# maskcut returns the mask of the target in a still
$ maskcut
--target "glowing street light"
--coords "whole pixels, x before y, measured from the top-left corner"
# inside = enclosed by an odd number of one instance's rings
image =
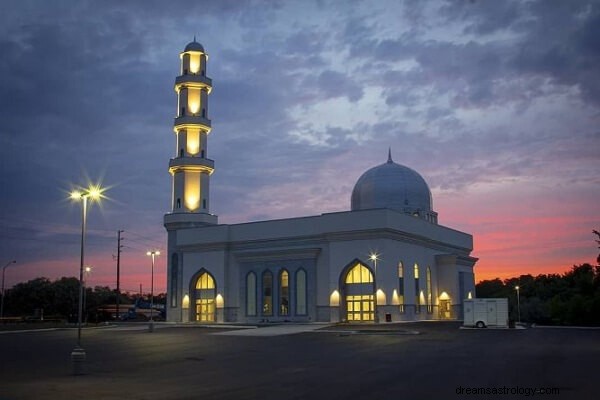
[[[81,201],[82,207],[81,239],[80,256],[79,287],[78,317],[78,321],[77,325],[78,329],[77,344],[71,354],[73,366],[73,374],[77,375],[84,374],[83,367],[86,357],[85,351],[81,346],[81,337],[84,289],[84,261],[85,239],[87,220],[87,202],[89,198],[92,201],[99,201],[103,197],[103,189],[98,185],[91,185],[86,189],[82,189],[71,191],[70,198],[75,201]]]
[[[154,274],[155,256],[161,255],[159,254],[161,253],[157,250],[152,250],[154,251],[148,251],[146,255],[151,256],[152,261],[151,272],[151,298],[150,302],[151,306],[150,314],[149,331],[153,332],[154,328],[153,317],[153,278]]]
[[[0,319],[4,318],[3,317],[5,291],[4,292],[5,282],[5,272],[6,268],[12,264],[16,263],[16,260],[11,260],[3,267],[2,272],[2,282],[1,291],[2,297],[0,301]]]
[[[515,288],[517,295],[518,313],[518,322],[521,323],[520,308],[520,287],[517,285]]]

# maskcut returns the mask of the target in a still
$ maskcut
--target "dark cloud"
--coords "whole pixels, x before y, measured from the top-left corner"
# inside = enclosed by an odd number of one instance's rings
[[[347,97],[350,102],[355,102],[361,99],[363,95],[363,90],[356,81],[352,79],[348,76],[338,72],[329,70],[326,70],[319,75],[317,82],[319,88],[324,95],[326,99],[337,97]]]
[[[117,228],[146,232],[160,241],[165,238],[161,220],[170,203],[168,161],[174,154],[172,123],[177,103],[172,83],[179,70],[178,54],[195,34],[209,52],[208,74],[215,82],[208,113],[213,122],[208,152],[217,165],[211,181],[212,210],[228,223],[348,209],[349,192],[362,171],[386,160],[388,146],[392,147],[395,160],[422,172],[434,190],[467,191],[474,185],[510,179],[556,179],[562,182],[594,182],[598,143],[597,119],[600,95],[599,62],[600,15],[598,2],[492,1],[396,2],[271,2],[233,1],[165,2],[160,1],[48,3],[32,2],[5,2],[0,7],[0,141],[1,233],[8,238],[0,249],[3,255],[20,248],[31,258],[60,255],[46,247],[75,239],[78,234],[65,228],[79,226],[78,208],[64,200],[71,184],[103,178],[112,200],[93,212],[91,237],[100,244],[93,251],[114,252],[109,239]]]

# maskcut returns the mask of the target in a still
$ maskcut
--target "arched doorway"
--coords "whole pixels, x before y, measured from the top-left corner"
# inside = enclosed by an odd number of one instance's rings
[[[343,277],[343,297],[345,308],[346,320],[350,322],[365,322],[374,321],[375,310],[374,293],[374,284],[373,275],[370,269],[362,263],[357,261],[352,263]]]
[[[195,311],[194,320],[201,322],[215,322],[215,313],[216,309],[215,304],[216,290],[214,278],[207,272],[203,271],[198,277],[195,284]]]
[[[451,301],[449,296],[445,291],[440,294],[439,299],[439,318],[442,319],[450,319],[452,318],[451,311]]]

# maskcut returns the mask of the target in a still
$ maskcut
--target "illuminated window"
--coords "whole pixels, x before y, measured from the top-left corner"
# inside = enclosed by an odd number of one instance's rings
[[[196,289],[215,289],[214,278],[206,272],[204,272],[198,279],[196,283]]]
[[[265,271],[262,276],[262,316],[272,316],[273,312],[272,285],[273,278],[271,271]]]
[[[307,296],[306,273],[302,268],[296,272],[296,278],[295,283],[296,293],[296,315],[307,315]]]
[[[196,281],[196,292],[195,296],[196,300],[196,321],[205,322],[215,322],[215,283],[213,277],[207,272],[203,272]]]
[[[404,311],[404,270],[403,263],[399,261],[398,268],[398,296],[399,310],[402,314]]]
[[[289,315],[289,275],[287,270],[282,270],[279,277],[279,315],[285,316]]]
[[[370,270],[364,264],[358,263],[347,272],[345,279],[345,285],[346,319],[349,321],[374,321],[375,309],[373,280],[373,276]]]
[[[171,259],[171,266],[170,289],[170,299],[171,307],[177,307],[177,297],[178,275],[178,255],[175,253],[173,253]]]
[[[345,283],[349,284],[356,283],[373,283],[373,276],[370,271],[367,267],[361,264],[358,264],[352,268],[348,273],[346,277]]]
[[[427,301],[427,310],[428,314],[433,312],[432,295],[431,271],[431,270],[429,266],[428,265],[426,272],[426,281]]]
[[[417,264],[415,262],[414,267],[414,271],[415,291],[415,313],[420,313],[420,308],[419,287],[419,269]]]
[[[249,316],[257,316],[256,303],[256,274],[253,272],[249,272],[246,278],[246,314]]]

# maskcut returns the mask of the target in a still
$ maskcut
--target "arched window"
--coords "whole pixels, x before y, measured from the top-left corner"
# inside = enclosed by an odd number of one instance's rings
[[[180,157],[184,157],[184,149],[180,149],[179,157],[180,155]]]
[[[296,295],[295,299],[296,315],[307,315],[307,292],[306,277],[306,273],[302,268],[296,272],[295,287],[296,291]]]
[[[198,279],[196,283],[196,289],[215,289],[215,287],[214,280],[212,276],[206,272],[204,272]]]
[[[285,269],[280,272],[279,279],[279,315],[284,316],[289,316],[289,273]]]
[[[415,291],[415,313],[420,313],[420,296],[419,289],[420,291],[419,282],[419,268],[417,263],[415,263],[414,266],[414,271]]]
[[[426,280],[427,300],[427,310],[428,314],[433,312],[432,295],[431,271],[429,265],[426,270]]]
[[[170,288],[170,303],[171,307],[177,307],[177,297],[178,275],[178,257],[177,253],[173,253],[171,259],[171,265]]]
[[[253,272],[249,272],[246,278],[246,314],[249,316],[257,316],[256,303],[256,274]]]
[[[262,316],[273,316],[273,300],[272,296],[273,282],[273,274],[269,271],[265,271],[262,276]]]
[[[399,310],[402,314],[404,311],[404,270],[403,263],[400,261],[398,264],[398,296]]]
[[[179,198],[177,198],[176,203],[176,208],[179,209],[181,208],[181,199]]]
[[[196,307],[196,321],[207,322],[215,322],[215,304],[216,288],[214,278],[207,272],[203,272],[197,279],[195,287],[196,291],[195,295]]]

